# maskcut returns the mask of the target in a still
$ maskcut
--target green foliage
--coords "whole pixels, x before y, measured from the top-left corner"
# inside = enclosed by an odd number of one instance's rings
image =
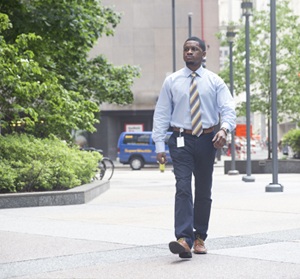
[[[113,35],[114,29],[120,21],[122,15],[115,12],[109,7],[100,6],[100,1],[94,0],[81,1],[73,0],[33,0],[29,1],[15,0],[5,0],[0,2],[0,117],[6,133],[11,133],[17,130],[25,131],[39,137],[47,137],[52,133],[67,139],[70,130],[84,130],[95,131],[94,125],[99,117],[99,104],[105,101],[116,104],[130,104],[134,100],[130,89],[134,79],[139,76],[138,68],[127,65],[116,67],[110,63],[102,55],[89,60],[88,55],[91,49],[102,35]]]
[[[277,57],[277,96],[278,120],[280,121],[285,117],[300,124],[300,113],[299,109],[300,101],[300,79],[298,75],[300,71],[300,34],[299,17],[294,15],[289,7],[289,1],[283,0],[276,3],[276,31],[277,41],[276,45]],[[271,98],[271,68],[270,45],[270,10],[260,11],[253,10],[253,14],[250,18],[251,22],[250,27],[250,68],[251,112],[260,112],[270,116]],[[237,32],[233,46],[234,93],[238,95],[244,92],[246,83],[245,76],[245,27]],[[230,85],[229,65],[219,75]],[[245,115],[245,101],[237,106],[238,115]],[[242,26],[242,20],[239,24]],[[218,38],[222,37],[220,33]]]
[[[288,158],[288,156],[287,155],[283,155],[280,159],[281,160],[287,160]]]
[[[17,172],[9,163],[9,161],[5,160],[1,160],[0,163],[0,193],[3,192],[16,192],[16,188],[14,183],[16,178],[17,178]]]
[[[80,94],[73,91],[67,90],[61,85],[59,81],[62,77],[42,67],[34,59],[34,53],[27,48],[30,41],[41,41],[40,37],[33,34],[23,35],[18,36],[14,44],[7,44],[2,36],[0,39],[0,89],[1,93],[0,98],[0,116],[3,125],[6,131],[11,132],[21,127],[27,132],[43,137],[48,136],[51,132],[65,137],[67,136],[67,129],[79,129],[80,126],[84,126],[88,130],[94,131],[93,123],[96,121],[93,113],[98,111],[97,105],[90,101],[86,100]],[[2,19],[7,18],[2,14]],[[9,23],[4,20],[3,23]]]
[[[283,146],[288,145],[290,146],[295,153],[296,157],[299,158],[300,158],[300,129],[291,129],[288,133],[284,135],[282,143]]]
[[[71,188],[82,184],[89,183],[94,175],[98,165],[98,161],[102,158],[98,152],[87,152],[81,151],[75,146],[68,146],[66,142],[60,140],[53,136],[45,139],[39,139],[29,135],[23,134],[20,135],[16,134],[14,135],[0,136],[0,192],[12,192],[58,190]]]

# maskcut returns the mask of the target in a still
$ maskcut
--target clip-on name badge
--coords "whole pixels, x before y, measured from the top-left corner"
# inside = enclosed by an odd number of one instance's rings
[[[180,147],[184,147],[184,138],[185,137],[181,136],[181,133],[185,130],[182,128],[180,128],[179,135],[179,137],[177,137],[177,147],[179,148]]]

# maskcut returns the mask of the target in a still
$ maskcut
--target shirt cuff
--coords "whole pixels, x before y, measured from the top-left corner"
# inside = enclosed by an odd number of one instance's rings
[[[165,152],[165,142],[155,142],[156,152],[157,153]]]
[[[230,125],[226,124],[228,123],[223,123],[221,127],[221,128],[225,128],[227,130],[228,129],[231,133]]]

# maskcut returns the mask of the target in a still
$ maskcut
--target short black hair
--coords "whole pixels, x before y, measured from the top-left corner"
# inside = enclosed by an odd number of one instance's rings
[[[190,37],[186,40],[184,44],[188,41],[197,41],[199,44],[200,48],[204,51],[206,51],[206,47],[204,41],[203,42],[200,38],[193,36],[191,37]]]

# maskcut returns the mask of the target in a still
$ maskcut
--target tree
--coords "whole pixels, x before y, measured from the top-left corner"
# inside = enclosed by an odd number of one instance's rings
[[[87,129],[93,129],[92,123],[95,121],[93,113],[99,110],[97,106],[90,101],[85,99],[76,92],[70,90],[66,90],[58,81],[64,77],[42,67],[34,59],[34,53],[28,49],[28,43],[34,41],[40,41],[42,38],[30,33],[19,35],[13,44],[8,44],[1,35],[0,38],[0,89],[1,93],[0,98],[0,117],[6,131],[12,131],[18,129],[23,128],[30,133],[37,134],[42,137],[47,136],[50,132],[63,136],[67,134],[67,129],[74,128],[80,125],[80,120],[85,121]],[[0,29],[5,32],[11,26],[6,15],[0,13]]]
[[[300,79],[298,75],[300,68],[300,40],[299,17],[292,14],[292,11],[289,7],[289,1],[283,0],[276,3],[276,15],[277,41],[276,45],[277,51],[277,97],[278,121],[280,121],[285,117],[300,124],[300,112],[299,108],[300,104]],[[270,117],[271,99],[271,68],[270,45],[270,15],[269,10],[259,11],[254,10],[250,30],[250,85],[251,95],[250,100],[251,108],[251,112],[260,112]],[[244,28],[237,32],[233,48],[234,92],[238,95],[245,92],[245,31]],[[242,102],[237,107],[238,115],[246,116],[246,103]],[[229,65],[219,74],[229,85]]]
[[[105,57],[101,56],[88,60],[88,54],[95,43],[102,35],[113,35],[114,29],[120,21],[121,15],[110,8],[101,6],[100,1],[94,0],[79,1],[75,0],[5,0],[0,3],[1,22],[0,35],[1,50],[0,69],[0,90],[1,94],[0,111],[0,116],[7,132],[12,132],[19,124],[25,131],[40,137],[44,137],[52,133],[65,137],[69,136],[68,129],[96,131],[93,125],[99,117],[99,104],[105,101],[116,104],[129,104],[134,100],[130,87],[133,83],[134,78],[139,76],[138,68],[127,65],[117,67],[108,62]]]
[[[282,146],[291,146],[291,147],[295,154],[294,153],[294,157],[299,158],[300,158],[300,129],[291,129],[288,133],[284,135],[282,143]]]

